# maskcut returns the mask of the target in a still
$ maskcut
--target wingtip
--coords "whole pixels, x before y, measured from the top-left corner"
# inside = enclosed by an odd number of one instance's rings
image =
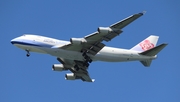
[[[169,44],[167,43],[162,43],[166,46]]]
[[[139,14],[143,15],[148,11],[143,11],[140,13]]]

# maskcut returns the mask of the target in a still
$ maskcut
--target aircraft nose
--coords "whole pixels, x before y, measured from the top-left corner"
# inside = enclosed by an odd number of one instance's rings
[[[14,39],[12,39],[11,42],[11,44],[14,44]]]
[[[15,44],[20,42],[20,40],[18,36],[17,38],[15,38],[11,40],[11,44]]]
[[[15,44],[17,42],[17,38],[15,38],[11,40],[11,44]]]

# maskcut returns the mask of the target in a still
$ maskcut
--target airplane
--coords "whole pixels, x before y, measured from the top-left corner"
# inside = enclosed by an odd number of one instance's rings
[[[66,74],[65,77],[66,80],[72,80],[81,79],[82,81],[89,82],[93,82],[96,80],[91,78],[88,72],[88,68],[91,62],[97,61],[114,62],[140,61],[145,67],[149,67],[151,64],[152,60],[156,59],[157,58],[157,54],[165,47],[166,47],[167,43],[163,43],[157,46],[156,45],[159,38],[159,36],[153,35],[151,35],[130,49],[126,49],[110,47],[106,46],[103,42],[104,41],[108,42],[123,32],[122,29],[135,20],[142,16],[146,12],[142,12],[130,16],[118,22],[113,24],[108,27],[99,27],[96,32],[93,33],[82,38],[70,38],[70,41],[65,41],[47,37],[43,36],[29,34],[25,34],[19,37],[12,39],[11,42],[14,45],[26,51],[27,52],[26,56],[28,57],[30,56],[30,52],[34,52],[48,54],[57,57],[57,60],[62,64],[53,64],[52,66],[52,70],[57,71],[65,71],[69,70],[72,72]]]

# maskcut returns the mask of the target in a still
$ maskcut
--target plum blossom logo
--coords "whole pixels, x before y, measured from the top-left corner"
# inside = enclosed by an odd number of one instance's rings
[[[145,40],[141,43],[140,44],[141,48],[145,51],[150,49],[154,47],[154,44],[152,43],[148,40]]]

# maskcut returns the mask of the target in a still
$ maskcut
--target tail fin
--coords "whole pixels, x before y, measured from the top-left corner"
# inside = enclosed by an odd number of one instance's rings
[[[162,44],[157,46],[153,48],[143,52],[139,53],[139,54],[147,56],[154,56],[158,54],[163,48],[167,46],[167,44],[165,43]],[[152,60],[150,59],[148,60],[139,61],[145,66],[148,67],[151,65]]]
[[[155,47],[159,38],[159,36],[151,35],[144,40],[129,50],[133,50],[136,51],[141,52],[151,49]]]

